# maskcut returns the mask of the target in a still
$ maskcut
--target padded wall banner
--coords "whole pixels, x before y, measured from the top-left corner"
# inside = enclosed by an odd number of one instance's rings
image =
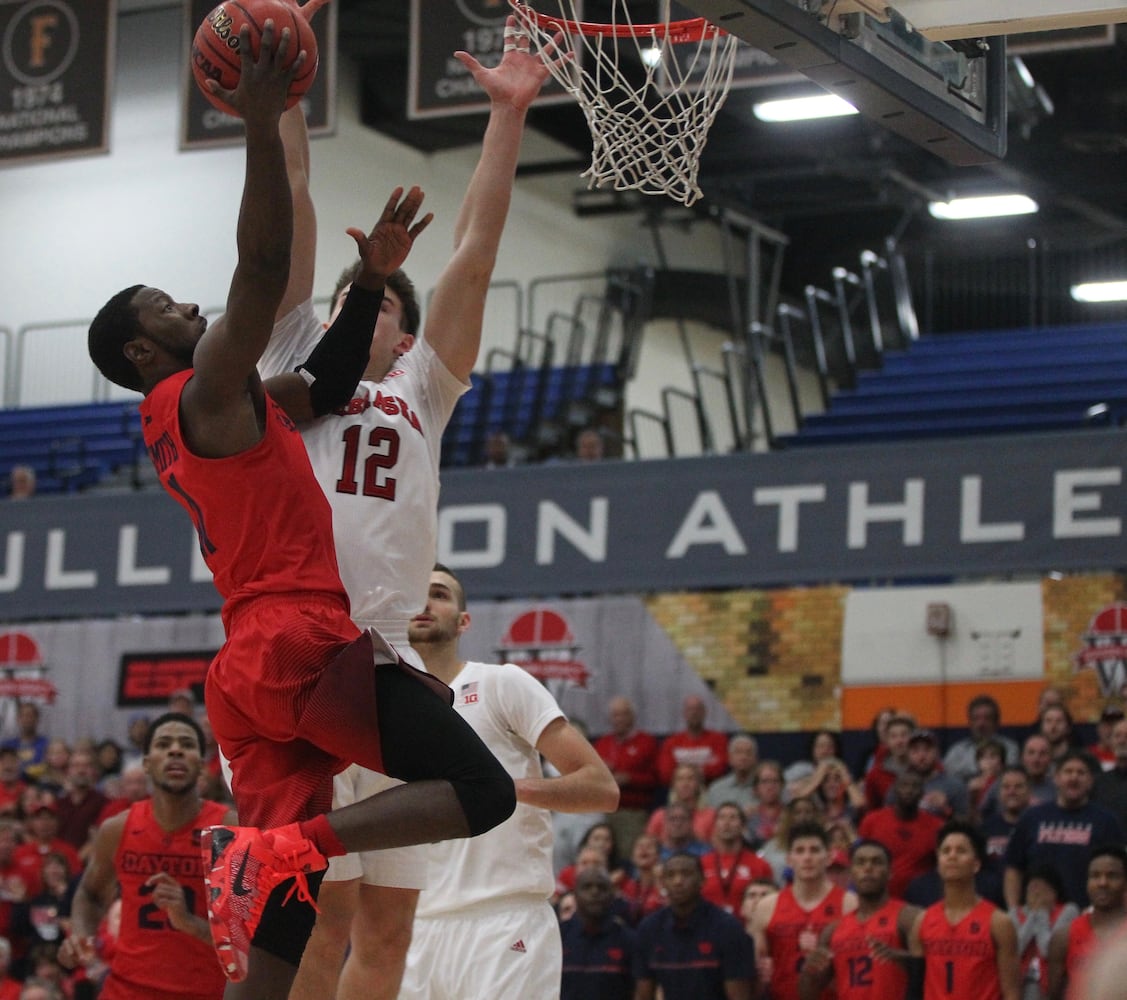
[[[795,450],[783,453],[671,460],[456,470],[443,474],[438,558],[458,571],[476,599],[947,577],[1115,568],[1127,565],[1124,521],[1127,432],[1103,430],[1083,433]],[[81,495],[0,505],[0,620],[214,610],[218,605],[187,516],[160,491]]]
[[[108,149],[110,95],[116,20],[116,0],[0,0],[0,157],[0,164],[102,152]]]

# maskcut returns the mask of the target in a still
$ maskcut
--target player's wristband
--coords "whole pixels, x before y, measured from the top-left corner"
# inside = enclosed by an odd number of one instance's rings
[[[350,289],[339,313],[304,363],[296,369],[308,382],[312,407],[315,416],[320,416],[348,403],[367,366],[374,327],[378,318],[384,295],[383,285],[377,290],[360,288],[354,283]]]

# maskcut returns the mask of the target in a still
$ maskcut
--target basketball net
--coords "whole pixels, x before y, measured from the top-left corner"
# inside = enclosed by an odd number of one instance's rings
[[[729,91],[739,40],[701,18],[670,23],[666,4],[666,21],[655,24],[634,24],[630,18],[630,0],[613,0],[609,24],[584,23],[579,20],[575,0],[537,0],[542,7],[558,9],[558,14],[540,12],[516,0],[510,0],[519,24],[536,43],[536,49],[553,76],[575,98],[585,114],[593,145],[591,166],[583,173],[589,188],[604,187],[667,195],[689,206],[702,196],[697,182],[699,162],[711,126]],[[558,31],[564,35],[558,49],[551,42]],[[570,50],[574,58],[558,59]]]

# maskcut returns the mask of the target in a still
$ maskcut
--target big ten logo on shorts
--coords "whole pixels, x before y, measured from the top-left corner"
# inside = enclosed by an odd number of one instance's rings
[[[78,52],[81,33],[79,19],[71,3],[66,0],[31,0],[17,10],[4,30],[2,56],[6,71],[16,80],[28,86],[51,84],[66,72]]]

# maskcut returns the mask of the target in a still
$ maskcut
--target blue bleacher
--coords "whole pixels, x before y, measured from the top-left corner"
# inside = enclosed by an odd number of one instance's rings
[[[6,479],[14,465],[26,464],[36,470],[38,493],[68,492],[89,487],[124,469],[135,471],[144,453],[137,408],[134,402],[87,403],[0,410],[0,478]]]
[[[825,413],[807,415],[797,433],[779,440],[786,446],[1082,428],[1100,424],[1119,425],[1127,420],[1127,327],[1123,323],[1039,329],[933,335],[913,342],[903,351],[886,353],[881,369],[859,373],[855,386],[834,392]]]

